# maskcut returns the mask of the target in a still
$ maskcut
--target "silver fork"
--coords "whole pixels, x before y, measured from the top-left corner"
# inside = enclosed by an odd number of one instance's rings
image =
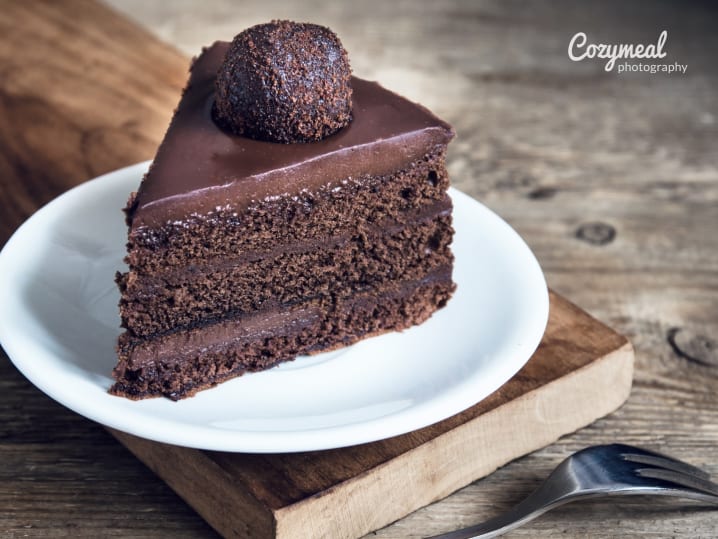
[[[687,498],[718,505],[718,485],[710,480],[710,475],[696,467],[659,453],[621,444],[612,444],[589,447],[572,455],[562,462],[534,492],[508,512],[474,526],[434,537],[429,539],[484,539],[498,536],[522,525],[556,507],[578,499],[617,495],[661,495]]]

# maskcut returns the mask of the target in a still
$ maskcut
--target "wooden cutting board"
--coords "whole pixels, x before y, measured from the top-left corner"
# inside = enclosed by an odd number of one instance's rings
[[[558,295],[551,292],[551,312],[547,330],[537,351],[523,369],[498,391],[466,411],[430,427],[382,441],[342,449],[289,454],[237,454],[196,450],[156,443],[113,430],[112,434],[179,494],[224,537],[291,538],[356,538],[386,525],[427,504],[440,499],[515,458],[537,450],[617,409],[630,394],[633,368],[633,349],[626,339]]]
[[[477,405],[434,426],[380,442],[329,451],[279,455],[232,454],[194,450],[156,443],[113,431],[113,435],[160,476],[222,534],[228,537],[300,537],[353,538],[368,533],[452,492],[513,459],[544,446],[618,408],[628,396],[632,379],[633,351],[627,340],[552,292],[550,321],[543,341],[531,360],[509,383]],[[3,76],[0,97],[0,172],[8,188],[0,191],[0,204],[7,213],[1,221],[0,238],[3,244],[15,228],[44,203],[78,183],[118,167],[151,158],[166,127],[186,77],[188,59],[131,22],[92,0],[72,0],[52,2],[6,3],[0,13],[0,70]]]

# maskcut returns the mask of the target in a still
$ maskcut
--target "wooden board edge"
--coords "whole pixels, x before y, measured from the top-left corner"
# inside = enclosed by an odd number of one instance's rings
[[[276,537],[276,522],[273,512],[238,485],[236,479],[229,474],[199,450],[165,444],[144,439],[109,428],[106,428],[115,438],[166,483],[206,521],[224,537],[238,538],[255,537]]]
[[[513,460],[551,444],[563,436],[586,426],[618,409],[629,398],[633,377],[634,352],[627,339],[621,346],[585,366],[484,414],[362,475],[340,484],[326,492],[276,511],[277,539],[287,539],[295,537],[316,538],[357,538],[387,525],[426,505],[441,499]],[[376,500],[392,500],[378,507]],[[344,508],[341,515],[334,514],[337,507]],[[508,423],[515,426],[511,429],[505,429]],[[396,495],[400,492],[413,495]]]

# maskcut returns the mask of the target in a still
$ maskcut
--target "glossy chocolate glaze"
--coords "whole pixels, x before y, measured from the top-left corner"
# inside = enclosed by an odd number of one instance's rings
[[[190,80],[152,166],[139,189],[135,207],[130,215],[133,228],[161,226],[169,221],[180,220],[189,213],[210,213],[218,208],[231,208],[240,211],[269,197],[289,195],[316,188],[346,178],[362,175],[382,175],[401,168],[404,164],[418,159],[435,147],[447,144],[454,135],[453,129],[426,109],[383,88],[378,84],[353,77],[354,107],[352,124],[320,142],[285,144],[259,141],[227,133],[218,127],[211,117],[215,77],[229,44],[219,41],[202,53],[192,66]]]

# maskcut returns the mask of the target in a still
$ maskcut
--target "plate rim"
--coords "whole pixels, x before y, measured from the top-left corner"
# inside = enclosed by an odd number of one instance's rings
[[[530,333],[520,347],[525,359],[516,362],[499,385],[478,400],[458,408],[453,405],[450,413],[437,414],[427,423],[417,425],[415,419],[408,429],[400,425],[406,422],[406,410],[358,423],[364,428],[358,429],[355,423],[296,432],[278,431],[222,430],[225,434],[208,440],[207,430],[217,432],[217,427],[180,423],[170,419],[169,425],[177,424],[183,432],[176,434],[171,440],[156,435],[153,425],[158,422],[167,425],[168,421],[157,417],[143,428],[127,428],[128,421],[117,420],[97,411],[93,412],[76,404],[76,399],[69,398],[36,372],[36,366],[21,358],[22,352],[13,337],[6,333],[4,323],[0,324],[0,342],[11,362],[32,384],[52,399],[76,413],[105,426],[158,442],[200,449],[234,452],[279,453],[332,449],[377,441],[406,433],[433,425],[473,406],[494,392],[516,374],[529,360],[540,344],[549,319],[549,295],[544,274],[534,254],[523,238],[502,218],[482,203],[451,186],[450,193],[453,201],[460,200],[466,204],[474,204],[515,240],[532,265],[532,279],[539,278],[541,285],[540,290],[534,290],[541,312],[533,321]],[[12,270],[12,265],[7,261],[32,225],[69,199],[88,189],[101,189],[103,180],[111,178],[118,182],[129,181],[123,178],[131,175],[138,183],[152,161],[145,161],[108,172],[69,189],[41,207],[17,228],[0,251],[0,277],[8,265]],[[430,400],[434,407],[443,410],[447,408],[446,400],[456,401],[441,393]],[[410,408],[414,417],[428,406],[425,402]],[[326,444],[327,433],[332,433],[338,441]],[[0,292],[9,288],[3,276],[0,280]],[[139,414],[137,418],[140,424],[149,421],[145,415]],[[294,433],[294,443],[288,445],[285,439]],[[0,307],[0,322],[8,314]],[[372,431],[371,435],[360,435],[356,432]],[[245,435],[245,440],[235,441]],[[118,209],[118,220],[122,216]]]

